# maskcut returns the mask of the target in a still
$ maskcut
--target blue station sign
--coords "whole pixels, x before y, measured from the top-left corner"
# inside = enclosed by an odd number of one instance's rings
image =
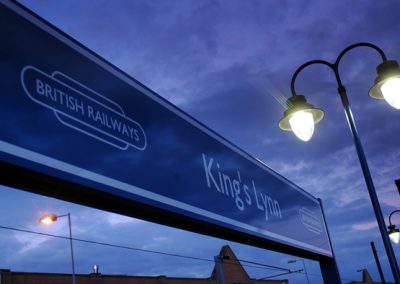
[[[0,158],[2,162],[86,187],[93,191],[113,195],[154,208],[159,208],[178,215],[254,237],[323,256],[332,257],[332,252],[320,203],[317,199],[186,114],[138,82],[38,17],[13,2],[1,1],[0,8],[0,100]]]

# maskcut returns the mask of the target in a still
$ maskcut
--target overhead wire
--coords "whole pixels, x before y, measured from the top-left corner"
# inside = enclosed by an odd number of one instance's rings
[[[308,272],[307,271],[307,275],[311,276],[316,277],[322,278],[324,277],[320,274],[312,273]],[[342,279],[340,280],[350,281],[354,281],[354,279],[352,279],[340,277]],[[299,271],[300,274],[302,274],[306,275],[306,273],[303,271]]]
[[[270,276],[264,277],[256,280],[264,280],[274,278],[280,276],[296,273],[300,273],[304,270],[303,269],[299,269],[301,270],[290,271],[283,273],[277,274]]]
[[[203,258],[185,255],[176,254],[153,250],[143,249],[120,245],[96,241],[77,238],[72,237],[72,240],[80,242],[112,247],[143,252],[175,257],[188,259],[202,261],[210,262],[214,263],[214,260],[210,259]],[[241,263],[250,263],[248,264],[242,264],[241,266],[256,268],[261,269],[276,270],[280,270],[287,271],[284,273],[257,279],[261,280],[294,273],[305,274],[302,269],[300,270],[293,271],[289,269],[285,268],[252,261],[240,259],[226,259],[231,262],[225,262],[226,264],[233,265],[241,265]],[[28,233],[49,237],[64,239],[70,239],[69,237],[63,236],[40,232],[24,229],[22,229],[0,225],[0,229],[12,230],[13,231]],[[318,274],[308,273],[310,276],[322,278],[322,275]],[[341,278],[344,280],[349,280],[351,279]],[[238,261],[239,263],[233,263]]]
[[[191,256],[164,252],[160,251],[153,250],[143,249],[121,245],[114,244],[96,241],[77,238],[73,237],[72,240],[75,241],[99,245],[124,249],[156,254],[168,256],[188,259],[202,261],[211,262],[215,263],[213,259],[209,259]],[[240,262],[250,263],[255,265],[242,264],[244,265],[242,266],[262,269],[275,270],[283,270],[288,271],[288,269],[280,267],[270,265],[256,262],[244,260],[227,259],[231,261],[226,264],[235,265],[241,265]],[[46,233],[23,229],[5,226],[0,225],[0,229],[12,230],[13,231],[28,233],[49,237],[64,239],[70,239],[70,237],[63,236]],[[240,263],[233,263],[238,262]]]
[[[282,268],[277,266],[268,265],[268,267],[272,268],[270,269],[283,270],[288,271],[288,272],[292,270],[286,268]],[[238,259],[238,261],[246,263],[255,264],[259,264],[259,263],[251,261],[246,260]]]

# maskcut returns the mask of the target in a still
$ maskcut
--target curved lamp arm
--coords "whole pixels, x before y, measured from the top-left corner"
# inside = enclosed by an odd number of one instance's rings
[[[383,62],[387,61],[387,58],[385,54],[381,48],[373,44],[365,42],[361,42],[363,43],[357,43],[349,46],[342,51],[338,56],[335,62],[335,66],[339,66],[340,61],[345,54],[349,51],[355,48],[360,47],[369,47],[376,50],[380,55],[382,59]]]
[[[325,65],[329,67],[336,73],[335,70],[335,66],[332,64],[324,60],[312,60],[305,63],[298,68],[293,75],[291,81],[291,90],[292,96],[296,96],[295,87],[295,82],[298,75],[302,70],[311,65],[320,64],[321,64]]]
[[[389,222],[390,226],[392,226],[391,219],[392,215],[395,213],[396,213],[400,212],[400,210],[394,210],[394,211],[390,213],[389,218]]]
[[[357,43],[349,46],[344,49],[338,56],[335,63],[331,63],[324,60],[312,60],[305,63],[298,68],[293,75],[291,81],[291,90],[292,96],[296,96],[295,85],[295,81],[298,75],[302,70],[311,65],[318,64],[322,64],[327,66],[331,68],[335,74],[339,89],[343,89],[344,87],[341,80],[339,73],[339,64],[344,55],[351,50],[358,47],[367,47],[371,48],[375,50],[379,53],[381,57],[383,62],[387,62],[387,58],[385,54],[382,49],[375,45],[367,42],[363,42],[361,43]]]

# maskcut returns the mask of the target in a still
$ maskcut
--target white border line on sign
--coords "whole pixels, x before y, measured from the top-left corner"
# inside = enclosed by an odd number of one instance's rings
[[[325,255],[332,256],[330,251],[319,248],[299,241],[252,226],[203,209],[166,197],[146,190],[115,179],[98,174],[70,164],[14,145],[1,140],[0,141],[0,149],[5,153],[58,170],[92,181],[143,197],[171,206],[209,218],[218,221],[225,223],[257,233],[293,244],[300,247],[310,249],[314,251],[319,252]]]
[[[74,42],[53,29],[29,13],[14,4],[4,0],[0,0],[0,2],[5,5],[31,22],[47,32],[87,58],[91,60],[115,76],[144,94],[156,102],[160,104],[180,117],[229,148],[256,165],[262,167],[277,178],[286,183],[290,183],[293,187],[295,189],[307,197],[314,202],[319,205],[319,203],[317,199],[309,193],[306,192],[273,170],[261,160],[253,157],[243,151],[209,129],[171,104],[167,102],[148,89],[137,83],[137,82],[121,71],[113,67],[108,63],[102,60],[93,54],[78,45]]]

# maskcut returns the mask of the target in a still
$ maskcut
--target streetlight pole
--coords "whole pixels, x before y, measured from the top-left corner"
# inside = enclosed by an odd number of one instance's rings
[[[387,233],[384,218],[379,203],[366,158],[356,126],[345,87],[342,83],[339,72],[339,64],[344,55],[349,51],[358,47],[368,47],[373,49],[379,53],[382,59],[383,63],[377,66],[378,76],[375,81],[375,85],[369,92],[371,97],[376,98],[385,98],[389,104],[396,108],[399,108],[399,96],[395,97],[392,90],[393,86],[398,87],[400,72],[399,66],[396,61],[388,61],[383,51],[375,45],[368,43],[357,43],[346,48],[341,52],[334,63],[332,63],[322,60],[314,60],[307,62],[299,67],[294,74],[291,81],[291,85],[292,97],[288,99],[287,103],[288,107],[283,116],[279,124],[281,129],[289,131],[294,131],[297,136],[304,141],[308,141],[311,137],[314,130],[314,123],[318,123],[322,119],[324,114],[322,110],[316,108],[312,105],[307,103],[305,97],[296,94],[295,87],[295,81],[300,72],[305,68],[312,65],[319,64],[327,66],[334,72],[338,86],[338,90],[353,139],[369,194],[379,228],[395,281],[400,284],[400,275],[398,265]],[[297,120],[295,116],[302,113],[306,113],[309,117],[312,125],[305,125],[309,128],[304,130],[300,129],[300,135],[298,135],[299,130],[295,129],[296,125],[293,120]],[[390,83],[385,85],[391,78],[396,78]]]
[[[42,216],[39,220],[42,223],[48,224],[54,222],[59,218],[63,217],[67,217],[68,219],[69,230],[70,250],[71,254],[72,272],[72,284],[76,284],[75,268],[74,255],[73,250],[72,231],[71,218],[70,213],[69,213],[62,215],[58,215],[50,214]]]
[[[386,284],[385,278],[382,270],[380,262],[375,246],[374,242],[370,242],[371,247],[374,257],[378,270],[381,279],[381,283],[383,284]]]
[[[305,264],[304,259],[295,259],[293,260],[289,260],[288,263],[294,263],[298,261],[302,261],[303,266],[305,274],[307,279],[307,283],[309,284],[309,282],[310,284],[308,275]]]
[[[72,272],[72,283],[75,284],[76,284],[75,269],[75,264],[73,250],[72,232],[71,220],[70,213],[67,213],[69,227],[69,231],[70,247],[71,254]],[[60,215],[59,217],[61,217]]]
[[[397,284],[400,284],[400,274],[399,269],[393,249],[391,245],[389,237],[388,237],[385,223],[381,208],[378,199],[373,181],[359,136],[355,124],[354,118],[351,111],[349,102],[347,96],[346,91],[343,86],[343,90],[339,90],[339,91],[349,124],[350,129],[353,136],[354,141],[359,159],[370,198],[377,221],[378,225],[382,238],[392,271],[393,276]]]

